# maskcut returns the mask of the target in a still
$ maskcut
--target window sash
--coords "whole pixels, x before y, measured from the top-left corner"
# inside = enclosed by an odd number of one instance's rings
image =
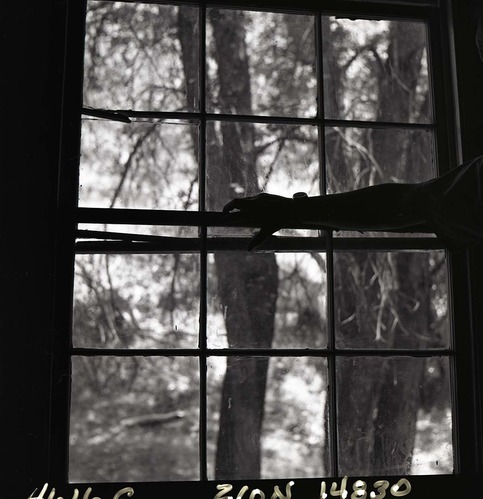
[[[76,243],[76,253],[131,252],[146,252],[179,251],[194,250],[195,246],[204,256],[209,251],[226,248],[235,250],[245,248],[247,238],[207,238],[206,227],[218,225],[210,213],[202,212],[196,213],[177,213],[173,215],[176,220],[175,225],[188,225],[201,227],[201,238],[189,239],[180,238],[173,241],[154,241],[145,243],[136,241],[81,241]],[[339,238],[333,238],[329,234],[321,238],[280,238],[273,245],[273,251],[289,249],[296,251],[311,249],[327,250],[330,255],[334,250],[353,249],[395,250],[414,249],[442,249],[441,244],[433,238]],[[379,127],[384,128],[420,128],[437,131],[437,124],[420,124],[368,122],[343,122],[344,120],[311,119],[209,114],[203,111],[204,103],[204,86],[202,83],[200,99],[202,110],[198,113],[152,113],[148,115],[137,112],[116,111],[121,115],[130,117],[159,118],[189,118],[199,120],[202,131],[208,120],[244,121],[259,123],[315,124],[323,127],[332,125],[337,126]],[[158,215],[165,220],[170,214],[166,212],[157,213],[152,210],[130,214],[125,210],[107,210],[83,208],[77,208],[73,217],[76,223],[93,223],[94,220],[101,223],[132,223],[134,219],[139,224],[144,223],[149,224],[148,219],[154,220]],[[405,6],[385,6],[377,5],[378,11],[387,15],[391,12],[406,15],[411,18],[427,17],[428,10],[418,7],[414,10]],[[332,3],[340,10],[356,8],[366,12],[366,7],[356,1],[343,1],[326,3],[323,7],[330,10]],[[192,352],[193,356],[203,357],[210,355],[235,355],[236,351],[209,350],[204,346],[202,355],[198,350]],[[190,484],[176,484],[171,482],[165,486],[180,490],[200,490],[200,485],[197,481]],[[90,351],[76,348],[70,352],[77,355],[111,354],[120,355],[121,352]],[[453,355],[455,351],[451,349],[439,352],[433,351],[412,351],[412,355]],[[434,490],[447,490],[440,484],[447,483],[443,477],[436,476],[427,479],[436,484]],[[114,484],[99,484],[99,491],[113,489]],[[204,171],[204,149],[200,148],[200,169]],[[410,478],[412,482],[428,483],[425,478],[415,476]],[[354,355],[371,355],[371,350],[357,350]],[[156,484],[142,484],[142,490],[150,491]],[[266,355],[279,356],[284,354],[279,350],[272,350]],[[327,352],[328,357],[339,355],[335,348]],[[154,352],[150,350],[145,355],[166,353],[166,351]],[[266,1],[267,9],[273,11],[270,1]],[[122,353],[127,355],[136,354],[134,350]],[[200,69],[204,82],[204,63]],[[348,355],[348,350],[341,350],[340,355]],[[226,2],[216,2],[211,3],[226,6]],[[324,165],[325,158],[322,154],[320,165]],[[387,355],[399,355],[394,351],[389,351]],[[294,355],[294,350],[289,350],[286,355]],[[200,145],[203,141],[203,132],[200,136]],[[199,6],[201,2],[188,2]],[[204,9],[199,12],[202,19]],[[367,8],[374,9],[375,3]],[[381,355],[382,351],[377,350],[377,355]],[[247,8],[237,3],[237,7]],[[205,46],[199,51],[203,54]],[[178,223],[183,218],[184,224]],[[205,195],[201,195],[202,203]],[[138,215],[144,222],[138,220]],[[173,356],[173,350],[168,351]],[[304,351],[300,355],[308,353]],[[112,220],[123,220],[116,222]],[[260,354],[260,350],[255,351]]]

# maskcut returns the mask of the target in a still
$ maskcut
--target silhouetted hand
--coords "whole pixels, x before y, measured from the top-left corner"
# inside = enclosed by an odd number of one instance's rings
[[[251,241],[248,248],[250,251],[257,247],[268,237],[279,230],[290,225],[293,221],[293,202],[291,198],[264,193],[252,197],[240,198],[234,199],[225,205],[222,212],[225,213],[224,221],[250,227],[260,227],[260,230]]]

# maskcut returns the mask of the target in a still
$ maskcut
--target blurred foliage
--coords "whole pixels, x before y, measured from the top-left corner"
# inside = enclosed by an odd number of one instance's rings
[[[78,255],[76,259],[75,301],[74,312],[74,346],[121,348],[169,348],[196,347],[198,342],[199,290],[199,256],[187,254],[155,255]]]
[[[73,373],[70,448],[70,480],[75,481],[144,481],[197,479],[199,475],[198,436],[199,410],[198,406],[199,394],[199,368],[197,359],[182,357],[89,357],[75,356],[73,360]]]
[[[167,5],[157,5],[144,3],[89,1],[86,24],[85,67],[84,90],[84,105],[96,108],[150,110],[196,110],[196,103],[188,104],[186,100],[186,84],[184,80],[180,44],[177,34],[177,8]],[[196,50],[197,39],[195,30],[191,35]],[[184,6],[185,10],[196,9]]]

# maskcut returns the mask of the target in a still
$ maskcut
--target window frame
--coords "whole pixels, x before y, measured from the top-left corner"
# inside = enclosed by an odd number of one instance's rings
[[[86,484],[70,484],[67,478],[68,444],[69,384],[71,340],[69,332],[72,319],[72,304],[73,258],[75,254],[76,225],[78,221],[95,223],[107,221],[100,210],[87,208],[77,208],[77,179],[82,97],[82,80],[85,3],[70,0],[66,33],[68,56],[66,60],[63,103],[64,118],[62,131],[61,164],[58,205],[58,229],[60,235],[57,242],[58,270],[56,290],[55,321],[59,332],[54,338],[54,379],[58,380],[52,390],[51,470],[53,482],[59,486],[83,489]],[[469,275],[470,255],[465,254],[449,254],[454,331],[469,331],[466,335],[453,334],[457,378],[453,384],[455,410],[454,430],[457,435],[455,439],[455,475],[410,476],[411,483],[432,494],[445,491],[450,487],[462,487],[466,475],[478,473],[477,453],[481,447],[473,445],[478,434],[476,404],[477,398],[475,382],[476,361],[472,353],[474,327],[469,300],[463,298],[469,295],[470,280]],[[445,28],[448,18],[449,3],[443,0],[440,7],[382,3],[377,1],[360,3],[356,0],[330,0],[324,4],[323,11],[364,14],[427,20],[432,60],[451,61]],[[441,174],[448,170],[450,165],[461,159],[457,143],[456,124],[452,117],[454,93],[451,70],[444,64],[433,64],[432,70],[433,104],[437,155]],[[93,492],[102,496],[111,494],[123,486],[132,486],[138,495],[147,497],[166,488],[175,493],[201,493],[207,497],[216,495],[216,482],[203,480],[191,482],[130,483],[124,484],[108,483],[96,484]],[[411,249],[415,242],[404,238],[373,238],[357,241],[345,238],[329,238],[332,249],[351,249],[355,247],[380,250]],[[220,224],[218,216],[207,213],[182,214],[165,212],[163,222],[182,225],[184,221],[204,227]],[[315,12],[306,0],[300,2],[264,0],[263,7],[271,11]],[[137,210],[123,213],[129,218],[121,220],[123,209],[107,214],[115,222],[149,223],[149,211]],[[225,6],[260,9],[260,3],[251,0],[199,2],[189,0],[179,3],[196,5]],[[247,241],[237,238],[233,240],[211,242],[200,250],[207,253],[213,249],[237,249]],[[319,490],[321,478],[330,481],[341,477],[322,477],[318,479],[295,480],[309,491]],[[432,238],[419,239],[417,249],[441,249],[440,243]],[[142,247],[140,242],[110,243],[108,247],[123,251]],[[243,481],[255,485],[262,483],[267,491],[286,479],[273,480]],[[458,395],[464,386],[470,386],[474,396],[470,402]],[[313,249],[325,250],[326,238],[313,243]],[[190,113],[165,113],[168,118],[187,118]],[[239,120],[240,116],[232,117],[215,114],[216,119]],[[274,250],[286,248],[286,241],[274,243]],[[93,243],[91,250],[102,248],[102,243]],[[463,297],[456,295],[455,290],[464,290]],[[241,119],[254,122],[254,117],[248,116]],[[156,244],[149,243],[150,250],[156,251]],[[275,121],[280,122],[279,118],[267,118],[267,122]],[[89,251],[89,242],[83,246]],[[156,224],[160,220],[156,213]]]

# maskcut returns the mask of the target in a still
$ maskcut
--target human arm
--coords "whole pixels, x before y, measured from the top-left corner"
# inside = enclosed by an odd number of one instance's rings
[[[309,227],[325,229],[369,231],[390,231],[419,226],[428,222],[425,189],[424,184],[383,184],[364,188],[348,192],[321,196],[291,198],[269,194],[261,194],[251,197],[234,199],[224,207],[225,221],[239,225],[260,226],[260,232],[254,237],[249,246],[249,251],[258,246],[268,237],[282,228],[291,227]]]

